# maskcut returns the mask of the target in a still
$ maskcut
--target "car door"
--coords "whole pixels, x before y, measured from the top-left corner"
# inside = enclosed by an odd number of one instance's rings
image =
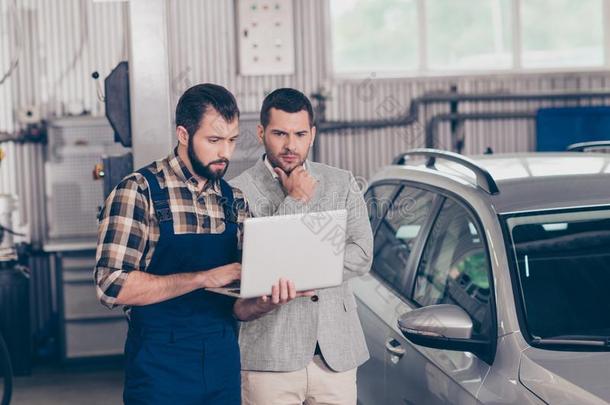
[[[395,299],[403,289],[408,264],[411,253],[416,247],[417,236],[428,221],[429,217],[433,211],[435,197],[433,193],[415,188],[382,183],[371,186],[365,196],[372,225],[375,232],[374,259],[371,274],[350,281],[359,300],[358,310],[371,358],[358,370],[358,399],[361,404],[382,404],[391,403],[387,397],[387,385],[386,364],[392,355],[391,351],[402,349],[392,347],[392,323],[396,323],[394,311]]]
[[[358,310],[371,358],[358,371],[358,402],[364,404],[385,403],[385,398],[383,397],[385,356],[383,346],[386,335],[386,327],[377,316],[376,312],[382,309],[384,305],[382,300],[377,300],[371,293],[368,305],[360,305]],[[378,223],[382,220],[391,204],[399,188],[399,184],[395,182],[382,182],[370,186],[365,196],[369,217],[373,231],[377,228]]]
[[[491,269],[483,232],[476,218],[465,205],[450,197],[442,197],[440,209],[435,215],[416,265],[416,271],[407,282],[403,294],[395,299],[394,315],[390,320],[391,329],[389,338],[392,345],[401,348],[404,354],[396,353],[386,360],[387,404],[477,404],[476,396],[490,366],[472,353],[428,348],[410,343],[402,334],[397,326],[398,317],[418,307],[439,304],[449,304],[458,305],[468,313],[473,321],[473,338],[493,339],[495,334],[490,275]]]

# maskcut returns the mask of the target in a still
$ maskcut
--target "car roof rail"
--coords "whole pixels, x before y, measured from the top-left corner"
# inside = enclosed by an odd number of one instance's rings
[[[426,167],[432,169],[438,170],[435,165],[437,159],[441,159],[460,164],[473,172],[476,177],[476,185],[489,194],[499,194],[499,189],[497,184],[490,173],[484,168],[471,159],[459,154],[453,152],[435,149],[423,148],[419,148],[410,150],[401,154],[394,159],[392,164],[397,165],[402,165],[406,163],[409,157],[414,156],[422,156],[426,158]]]
[[[601,140],[599,141],[595,141],[575,143],[568,146],[565,150],[572,152],[583,152],[588,149],[601,148],[610,148],[610,140]]]

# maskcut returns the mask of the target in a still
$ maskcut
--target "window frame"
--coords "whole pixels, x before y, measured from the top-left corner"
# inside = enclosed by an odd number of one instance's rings
[[[427,77],[431,78],[440,77],[446,78],[457,77],[481,77],[503,75],[518,75],[564,73],[574,73],[578,74],[607,72],[610,68],[610,2],[603,0],[600,11],[602,15],[602,65],[565,67],[551,67],[529,68],[523,67],[522,60],[523,51],[522,42],[522,32],[521,5],[524,0],[511,0],[511,9],[510,16],[512,23],[511,42],[511,50],[512,60],[510,68],[464,69],[431,69],[428,64],[428,54],[426,17],[426,0],[416,0],[418,37],[417,39],[418,53],[417,69],[413,70],[404,69],[390,72],[381,70],[372,72],[367,71],[348,73],[336,72],[334,63],[333,22],[330,2],[327,2],[324,24],[328,33],[328,44],[326,52],[326,74],[338,82],[371,79],[398,79]]]
[[[489,310],[492,311],[490,334],[490,339],[497,335],[496,307],[495,306],[495,290],[493,287],[493,269],[489,247],[487,240],[487,236],[482,225],[482,222],[474,210],[463,199],[449,196],[444,196],[442,203],[436,213],[434,220],[429,229],[418,258],[417,266],[411,270],[410,287],[410,301],[418,308],[425,307],[414,300],[414,295],[418,271],[420,267],[424,253],[431,243],[432,230],[437,223],[440,216],[447,201],[450,201],[461,207],[468,214],[473,221],[482,243],[484,249],[488,271],[487,277],[490,288],[490,293]]]
[[[383,186],[394,186],[394,190],[390,195],[389,201],[390,200],[392,204],[402,188],[401,184],[397,181],[387,180],[377,181],[370,184],[364,194],[364,198],[366,206],[368,212],[368,206],[367,195],[369,191],[376,187]],[[377,217],[373,223],[371,220],[371,226],[372,232],[374,237],[380,224],[387,213],[388,205],[380,215],[378,219]]]
[[[372,271],[370,273],[377,281],[391,291],[402,301],[414,309],[423,307],[412,299],[415,285],[415,280],[423,252],[428,244],[432,228],[436,222],[444,203],[449,198],[464,208],[472,217],[481,236],[486,253],[486,258],[489,270],[490,299],[489,303],[491,314],[490,323],[489,352],[485,358],[475,354],[476,357],[490,365],[494,362],[497,348],[498,322],[498,317],[496,299],[496,291],[494,281],[494,270],[487,238],[483,224],[475,209],[463,198],[457,194],[448,190],[414,181],[398,179],[400,180],[383,180],[389,182],[393,181],[398,183],[402,186],[393,198],[392,203],[396,199],[402,189],[407,186],[435,193],[435,205],[425,225],[425,236],[419,239],[407,263],[404,279],[408,288],[403,291],[398,291],[395,286],[390,285],[384,278]],[[377,228],[372,233],[375,240]],[[376,182],[371,185],[380,183]]]
[[[400,298],[404,301],[409,303],[411,294],[407,294],[410,289],[408,282],[412,271],[413,262],[419,263],[420,257],[423,250],[423,240],[427,240],[429,231],[444,200],[436,191],[425,188],[416,186],[418,183],[406,181],[394,180],[393,182],[398,185],[397,189],[391,199],[392,205],[400,195],[406,186],[432,193],[432,206],[430,214],[422,226],[422,234],[426,237],[417,239],[405,266],[405,270],[400,277],[397,285],[391,283],[382,276],[372,269],[370,273],[381,283],[387,288],[394,292]],[[373,242],[375,242],[380,225],[387,215],[388,209],[386,209],[383,214],[377,222],[373,230]],[[380,184],[387,184],[387,181],[373,183],[370,187]]]
[[[404,180],[383,180],[372,183],[369,188],[378,185],[392,183],[399,185],[392,199],[392,204],[406,186],[433,193],[435,195],[432,209],[430,215],[422,227],[424,237],[418,238],[412,252],[409,256],[404,274],[401,278],[400,285],[402,291],[388,282],[381,276],[372,270],[371,273],[377,280],[381,282],[390,289],[398,294],[400,298],[404,300],[414,307],[420,308],[421,306],[412,299],[414,290],[417,271],[424,251],[429,241],[430,233],[440,214],[444,203],[448,197],[460,205],[472,216],[478,231],[481,233],[482,239],[486,252],[486,258],[491,274],[488,275],[490,286],[490,294],[494,303],[493,307],[494,313],[494,324],[496,320],[495,297],[495,289],[493,281],[493,269],[489,252],[489,246],[487,240],[487,235],[483,232],[484,228],[480,219],[473,207],[458,195],[452,192],[432,186],[414,181]],[[381,220],[378,220],[373,230],[373,240],[375,240]],[[387,213],[387,209],[383,214],[382,219]]]
[[[493,280],[493,268],[490,254],[489,245],[487,241],[487,236],[482,225],[482,222],[473,207],[456,194],[443,190],[438,193],[443,196],[443,203],[439,208],[430,227],[429,231],[431,231],[441,213],[445,201],[449,199],[461,206],[463,208],[471,215],[480,234],[486,253],[486,259],[490,273],[488,276],[490,288],[490,296],[493,296],[493,300],[495,301],[495,290]],[[426,239],[417,261],[417,268],[412,270],[411,278],[410,282],[411,286],[410,293],[410,299],[418,308],[422,306],[412,299],[414,291],[417,272],[425,249],[430,241],[431,232],[426,233]]]

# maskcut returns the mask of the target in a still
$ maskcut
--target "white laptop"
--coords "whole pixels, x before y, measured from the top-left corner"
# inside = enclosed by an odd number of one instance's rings
[[[241,282],[221,288],[207,288],[208,291],[244,298],[250,298],[265,295],[270,295],[272,286],[281,278],[293,281],[297,291],[318,289],[336,286],[342,283],[346,228],[347,210],[338,210],[313,213],[264,217],[246,219],[244,223],[244,232]]]

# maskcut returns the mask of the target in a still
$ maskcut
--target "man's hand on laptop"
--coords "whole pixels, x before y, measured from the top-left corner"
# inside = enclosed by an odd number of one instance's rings
[[[202,284],[203,288],[216,288],[223,287],[241,278],[241,263],[232,263],[223,266],[217,267],[207,271],[200,272],[202,280]]]
[[[281,168],[276,167],[274,170],[279,177],[280,182],[284,191],[294,199],[305,202],[309,201],[314,196],[317,181],[305,170],[303,166],[297,166],[290,174],[286,174]]]
[[[257,300],[261,307],[266,307],[270,308],[269,311],[274,309],[298,297],[309,296],[313,296],[316,292],[312,290],[308,291],[297,292],[294,283],[291,281],[280,278],[276,284],[272,286],[271,295],[259,297]]]
[[[309,297],[315,295],[315,291],[311,290],[297,292],[294,283],[289,280],[281,279],[271,287],[271,295],[262,296],[257,298],[243,299],[238,299],[234,306],[234,312],[236,317],[243,321],[248,321],[256,319],[299,297]]]

